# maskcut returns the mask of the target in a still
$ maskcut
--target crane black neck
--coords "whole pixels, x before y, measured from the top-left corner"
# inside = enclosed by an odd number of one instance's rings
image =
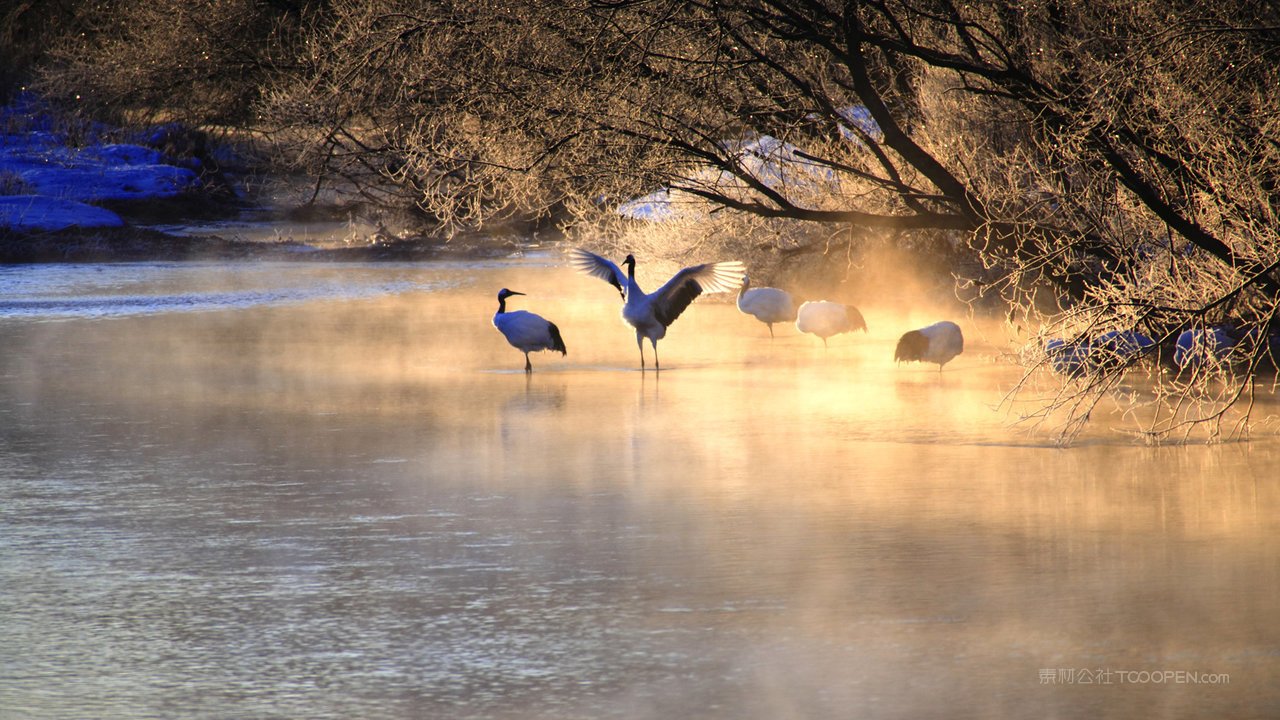
[[[519,295],[523,295],[525,294],[515,291],[511,291],[505,288],[498,293],[499,308],[497,314],[502,314],[506,312],[505,303],[507,297]]]

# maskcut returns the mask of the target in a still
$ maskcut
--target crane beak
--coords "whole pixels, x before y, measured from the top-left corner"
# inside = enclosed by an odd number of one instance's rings
[[[527,294],[524,293],[515,291],[508,291],[508,295],[519,295],[523,296]]]

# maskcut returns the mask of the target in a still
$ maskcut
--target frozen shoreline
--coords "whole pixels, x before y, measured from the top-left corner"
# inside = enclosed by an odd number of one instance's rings
[[[447,242],[424,238],[336,247],[319,247],[291,240],[268,242],[211,236],[170,235],[146,228],[120,227],[89,229],[72,228],[55,232],[31,234],[7,234],[0,229],[0,264],[136,262],[140,261],[281,260],[312,262],[355,262],[400,261],[501,257],[523,252],[528,247],[514,239],[499,241],[493,238],[457,239]]]

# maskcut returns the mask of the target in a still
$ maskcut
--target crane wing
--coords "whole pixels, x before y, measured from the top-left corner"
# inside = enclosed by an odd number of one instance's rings
[[[626,282],[626,277],[614,262],[586,250],[574,248],[570,253],[570,260],[573,267],[580,272],[602,279],[614,286],[625,299],[624,283]]]
[[[704,292],[719,292],[733,290],[741,285],[745,272],[745,266],[738,261],[714,262],[687,267],[678,272],[651,296],[655,317],[665,326],[669,326],[688,306],[697,297]]]

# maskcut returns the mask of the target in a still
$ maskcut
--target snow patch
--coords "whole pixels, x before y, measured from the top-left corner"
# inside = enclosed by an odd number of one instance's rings
[[[23,232],[44,232],[76,227],[86,228],[119,227],[125,224],[119,215],[98,205],[106,203],[171,199],[189,193],[201,191],[203,186],[195,170],[167,162],[163,153],[144,145],[97,142],[76,148],[69,145],[65,136],[53,130],[53,121],[36,110],[37,104],[28,100],[0,111],[10,131],[0,135],[0,228]]]
[[[839,178],[830,167],[806,157],[800,148],[769,135],[760,135],[749,139],[724,142],[723,147],[734,155],[744,175],[772,189],[820,193],[823,187],[838,184]],[[688,213],[690,208],[697,206],[697,197],[680,188],[705,188],[714,192],[742,193],[751,191],[746,180],[730,172],[704,167],[691,169],[686,176],[674,178],[671,185],[621,203],[616,209],[617,214],[633,219],[652,222],[667,221]],[[843,110],[838,114],[846,122],[838,124],[841,136],[858,146],[864,146],[863,136],[877,142],[883,138],[880,129],[864,106],[855,106]],[[688,202],[682,202],[680,195],[688,196]]]
[[[0,228],[4,227],[29,231],[45,232],[61,230],[73,227],[90,228],[121,227],[125,224],[117,214],[109,210],[74,200],[33,195],[15,195],[11,196],[0,196]]]

